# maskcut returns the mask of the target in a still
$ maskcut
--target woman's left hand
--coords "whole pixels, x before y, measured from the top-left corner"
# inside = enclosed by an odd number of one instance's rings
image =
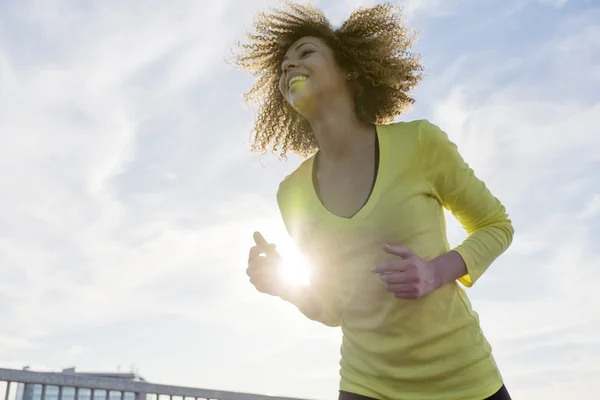
[[[397,259],[391,260],[375,266],[372,271],[380,275],[380,279],[386,284],[388,291],[393,293],[397,298],[406,299],[415,299],[423,297],[427,295],[438,288],[438,278],[435,269],[432,264],[420,258],[409,248],[387,245],[383,245],[383,250],[388,253],[400,257]]]

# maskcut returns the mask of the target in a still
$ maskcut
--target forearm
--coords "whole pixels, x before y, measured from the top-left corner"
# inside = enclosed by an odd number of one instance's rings
[[[461,255],[455,251],[451,251],[428,262],[434,271],[435,283],[435,287],[439,288],[468,274],[467,266]]]
[[[298,286],[293,285],[289,286],[286,286],[281,292],[278,297],[294,305],[308,318],[315,321],[323,323],[325,325],[334,327],[340,325],[339,320],[331,313],[326,312],[314,288],[309,285],[303,286]]]
[[[472,231],[466,239],[458,246],[453,249],[453,252],[459,253],[467,267],[467,274],[461,277],[460,282],[467,287],[471,287],[487,270],[490,266],[509,246],[512,240],[514,230],[510,221],[507,218],[502,220],[493,222],[485,226]]]
[[[278,297],[298,307],[313,309],[314,313],[317,314],[320,312],[318,302],[314,293],[311,287],[307,285],[306,286],[292,285],[287,285],[282,288]]]

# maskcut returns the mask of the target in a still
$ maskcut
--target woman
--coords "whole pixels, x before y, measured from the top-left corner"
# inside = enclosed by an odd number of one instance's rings
[[[274,246],[255,233],[256,246],[250,250],[247,273],[257,290],[294,303],[307,317],[330,326],[342,326],[340,399],[504,400],[510,398],[470,302],[458,282],[470,288],[512,241],[513,229],[504,207],[474,175],[445,133],[427,120],[391,123],[413,100],[408,93],[420,81],[422,68],[417,56],[407,51],[415,38],[404,26],[396,9],[388,4],[356,10],[340,28],[334,30],[318,8],[288,3],[286,8],[258,15],[250,43],[242,45],[236,63],[259,77],[246,99],[259,101],[259,112],[254,132],[254,149],[263,152],[270,147],[284,155],[289,151],[308,157],[279,187],[277,199],[285,226],[300,250],[312,260],[311,285],[295,289],[283,283],[278,272],[279,257]],[[449,209],[469,234],[464,242],[452,250],[447,242],[443,208]]]

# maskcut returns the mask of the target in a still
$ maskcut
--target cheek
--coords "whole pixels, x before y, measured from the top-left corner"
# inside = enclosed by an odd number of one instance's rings
[[[346,84],[346,81],[344,72],[324,60],[320,60],[321,62],[315,64],[313,68],[314,71],[319,71],[314,76],[313,83],[320,89],[326,90],[328,91],[333,90],[341,86]]]
[[[281,76],[279,80],[279,89],[283,96],[287,98],[287,92],[285,89],[285,85],[283,76]]]

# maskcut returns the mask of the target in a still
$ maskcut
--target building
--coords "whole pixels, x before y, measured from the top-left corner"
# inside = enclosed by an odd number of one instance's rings
[[[56,386],[46,386],[43,394],[43,385],[26,383],[28,384],[18,383],[15,400],[54,400],[134,400],[135,396],[134,393],[123,393],[123,397],[121,397],[121,392],[101,390],[79,389],[78,394],[75,388],[69,387],[62,388],[62,398],[60,395],[60,389]],[[86,373],[76,372],[74,367],[62,370],[61,374],[89,377],[115,379],[120,381],[143,382],[146,380],[134,373]]]
[[[172,400],[207,400],[304,400],[296,398],[268,395],[262,395],[219,390],[167,385],[147,382],[136,374],[130,373],[80,373],[71,368],[60,372],[41,372],[31,371],[27,368],[20,370],[0,368],[0,399],[9,400],[163,400],[167,399]]]

